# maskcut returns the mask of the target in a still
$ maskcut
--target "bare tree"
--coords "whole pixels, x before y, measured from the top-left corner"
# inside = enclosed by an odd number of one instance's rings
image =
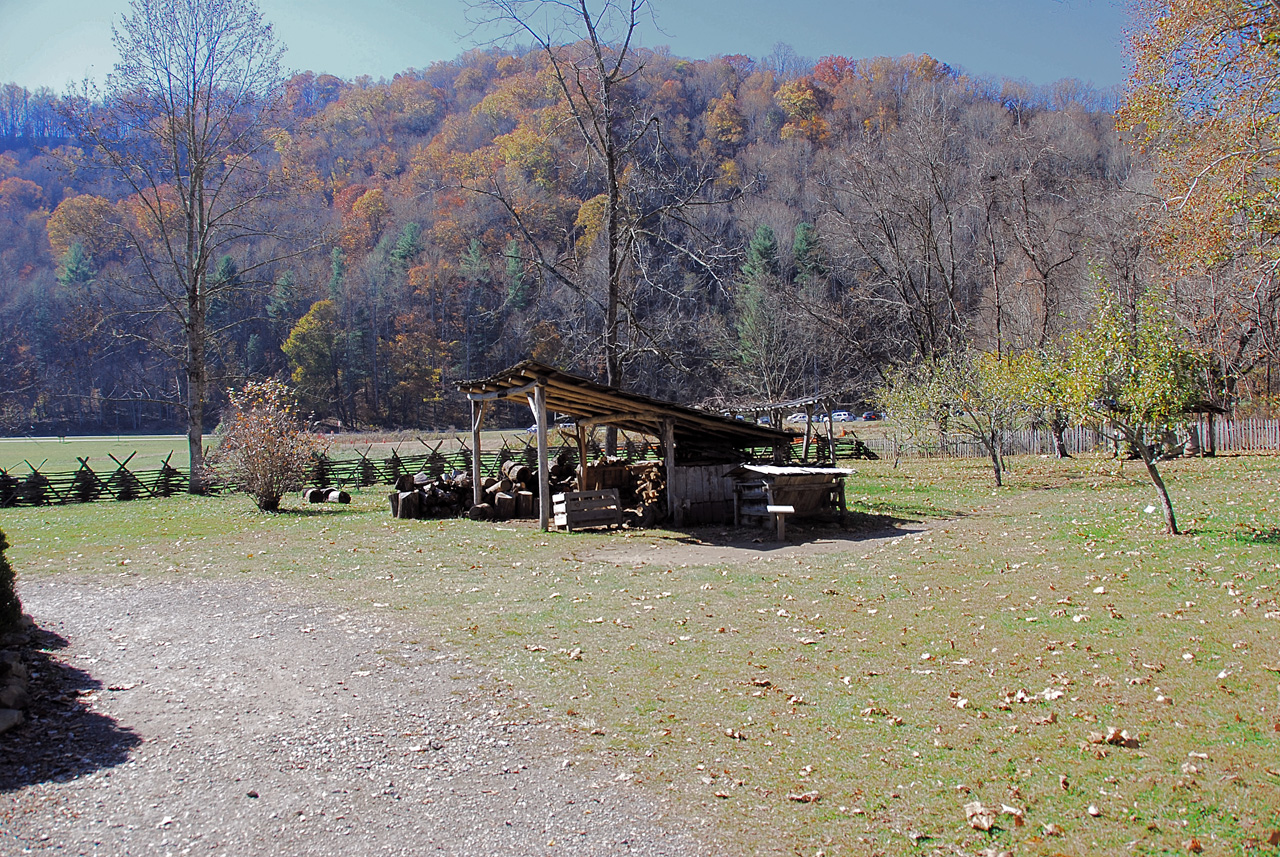
[[[263,161],[272,153],[272,134],[282,89],[280,62],[283,50],[252,0],[132,0],[129,11],[112,32],[120,57],[100,102],[87,87],[83,98],[68,100],[73,128],[85,147],[87,161],[123,182],[131,194],[127,201],[132,216],[119,218],[113,224],[131,250],[131,265],[116,285],[132,295],[133,331],[164,351],[184,369],[182,399],[187,414],[192,494],[203,491],[203,431],[209,380],[207,352],[217,331],[209,328],[209,309],[219,291],[254,282],[254,273],[287,255],[282,249],[241,266],[236,283],[220,282],[213,270],[220,257],[249,241],[279,234],[279,224],[268,216],[271,203],[283,194],[283,179]]]
[[[681,302],[671,290],[673,258],[707,277],[716,278],[724,269],[696,248],[710,243],[693,214],[697,207],[736,198],[740,191],[715,191],[713,166],[677,154],[667,143],[660,115],[636,96],[650,53],[637,49],[635,39],[644,19],[653,17],[650,0],[474,0],[469,17],[479,32],[500,31],[499,39],[532,39],[547,63],[572,137],[581,142],[580,182],[599,191],[579,212],[579,224],[567,232],[592,233],[591,240],[565,240],[552,250],[534,237],[536,229],[521,212],[519,179],[499,173],[471,178],[463,186],[499,201],[521,231],[545,274],[575,293],[580,317],[570,323],[597,328],[606,384],[619,384],[630,359],[672,359],[667,347],[675,324],[671,312],[653,309]],[[603,281],[603,292],[598,297],[591,285]]]
[[[968,174],[968,154],[955,130],[955,114],[961,107],[956,93],[944,86],[926,85],[911,93],[900,125],[891,132],[866,131],[831,158],[828,169],[819,179],[824,212],[821,221],[845,277],[854,284],[863,312],[877,319],[882,330],[901,343],[889,360],[930,359],[949,352],[965,341],[967,322],[978,295],[975,246],[982,210],[975,202]]]

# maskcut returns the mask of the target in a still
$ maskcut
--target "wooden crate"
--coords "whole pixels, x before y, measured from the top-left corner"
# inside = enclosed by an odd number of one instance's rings
[[[622,526],[622,512],[618,489],[612,488],[599,490],[567,492],[553,495],[553,518],[555,526],[570,532],[577,528],[605,526]]]

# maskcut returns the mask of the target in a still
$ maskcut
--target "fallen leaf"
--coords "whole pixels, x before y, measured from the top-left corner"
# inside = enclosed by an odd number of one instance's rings
[[[1101,811],[1095,804],[1090,804],[1087,808],[1087,813],[1091,816],[1096,818],[1102,815]]]
[[[1271,832],[1271,833],[1266,841],[1269,845],[1274,846],[1280,845],[1280,830],[1276,830]]]
[[[963,805],[969,827],[982,831],[991,831],[995,825],[997,815],[994,808],[985,807],[980,801],[973,801]]]
[[[1203,852],[1204,848],[1198,839],[1193,837],[1188,840],[1184,841],[1183,846],[1191,853],[1199,854]]]
[[[1065,831],[1058,824],[1050,823],[1043,825],[1043,830],[1046,836],[1055,837],[1063,836]]]
[[[816,791],[809,791],[801,793],[788,793],[788,799],[795,802],[804,803],[811,803],[818,802],[821,797],[820,793]]]

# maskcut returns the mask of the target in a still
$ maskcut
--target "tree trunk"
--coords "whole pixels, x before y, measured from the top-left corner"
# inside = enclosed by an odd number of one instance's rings
[[[996,487],[1002,487],[1003,483],[1002,477],[1003,473],[1003,469],[1002,458],[1000,452],[998,435],[996,431],[992,430],[989,434],[985,432],[981,435],[983,444],[987,450],[992,463]]]
[[[1166,533],[1170,535],[1180,535],[1169,494],[1150,449],[1139,432],[1126,426],[1124,431],[1131,444],[1136,447],[1159,497],[1166,526]]]
[[[189,446],[190,470],[188,492],[192,494],[204,494],[207,488],[204,470],[203,445],[203,425],[207,388],[207,377],[205,357],[205,333],[204,316],[198,303],[194,302],[190,309],[192,317],[189,326],[187,381],[188,442]]]
[[[1065,417],[1061,412],[1055,411],[1051,417],[1049,423],[1053,440],[1055,457],[1059,459],[1066,459],[1072,457],[1067,449],[1064,434],[1067,425]]]

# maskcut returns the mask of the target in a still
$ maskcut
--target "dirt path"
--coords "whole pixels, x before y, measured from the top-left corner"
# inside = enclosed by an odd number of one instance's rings
[[[125,580],[116,583],[62,576],[24,582],[19,595],[43,632],[33,688],[37,701],[30,722],[0,737],[0,854],[55,852],[65,854],[387,855],[712,854],[710,834],[664,816],[664,808],[607,760],[574,754],[569,737],[511,691],[413,630],[385,625],[388,619],[306,599],[297,591],[251,582]]]

